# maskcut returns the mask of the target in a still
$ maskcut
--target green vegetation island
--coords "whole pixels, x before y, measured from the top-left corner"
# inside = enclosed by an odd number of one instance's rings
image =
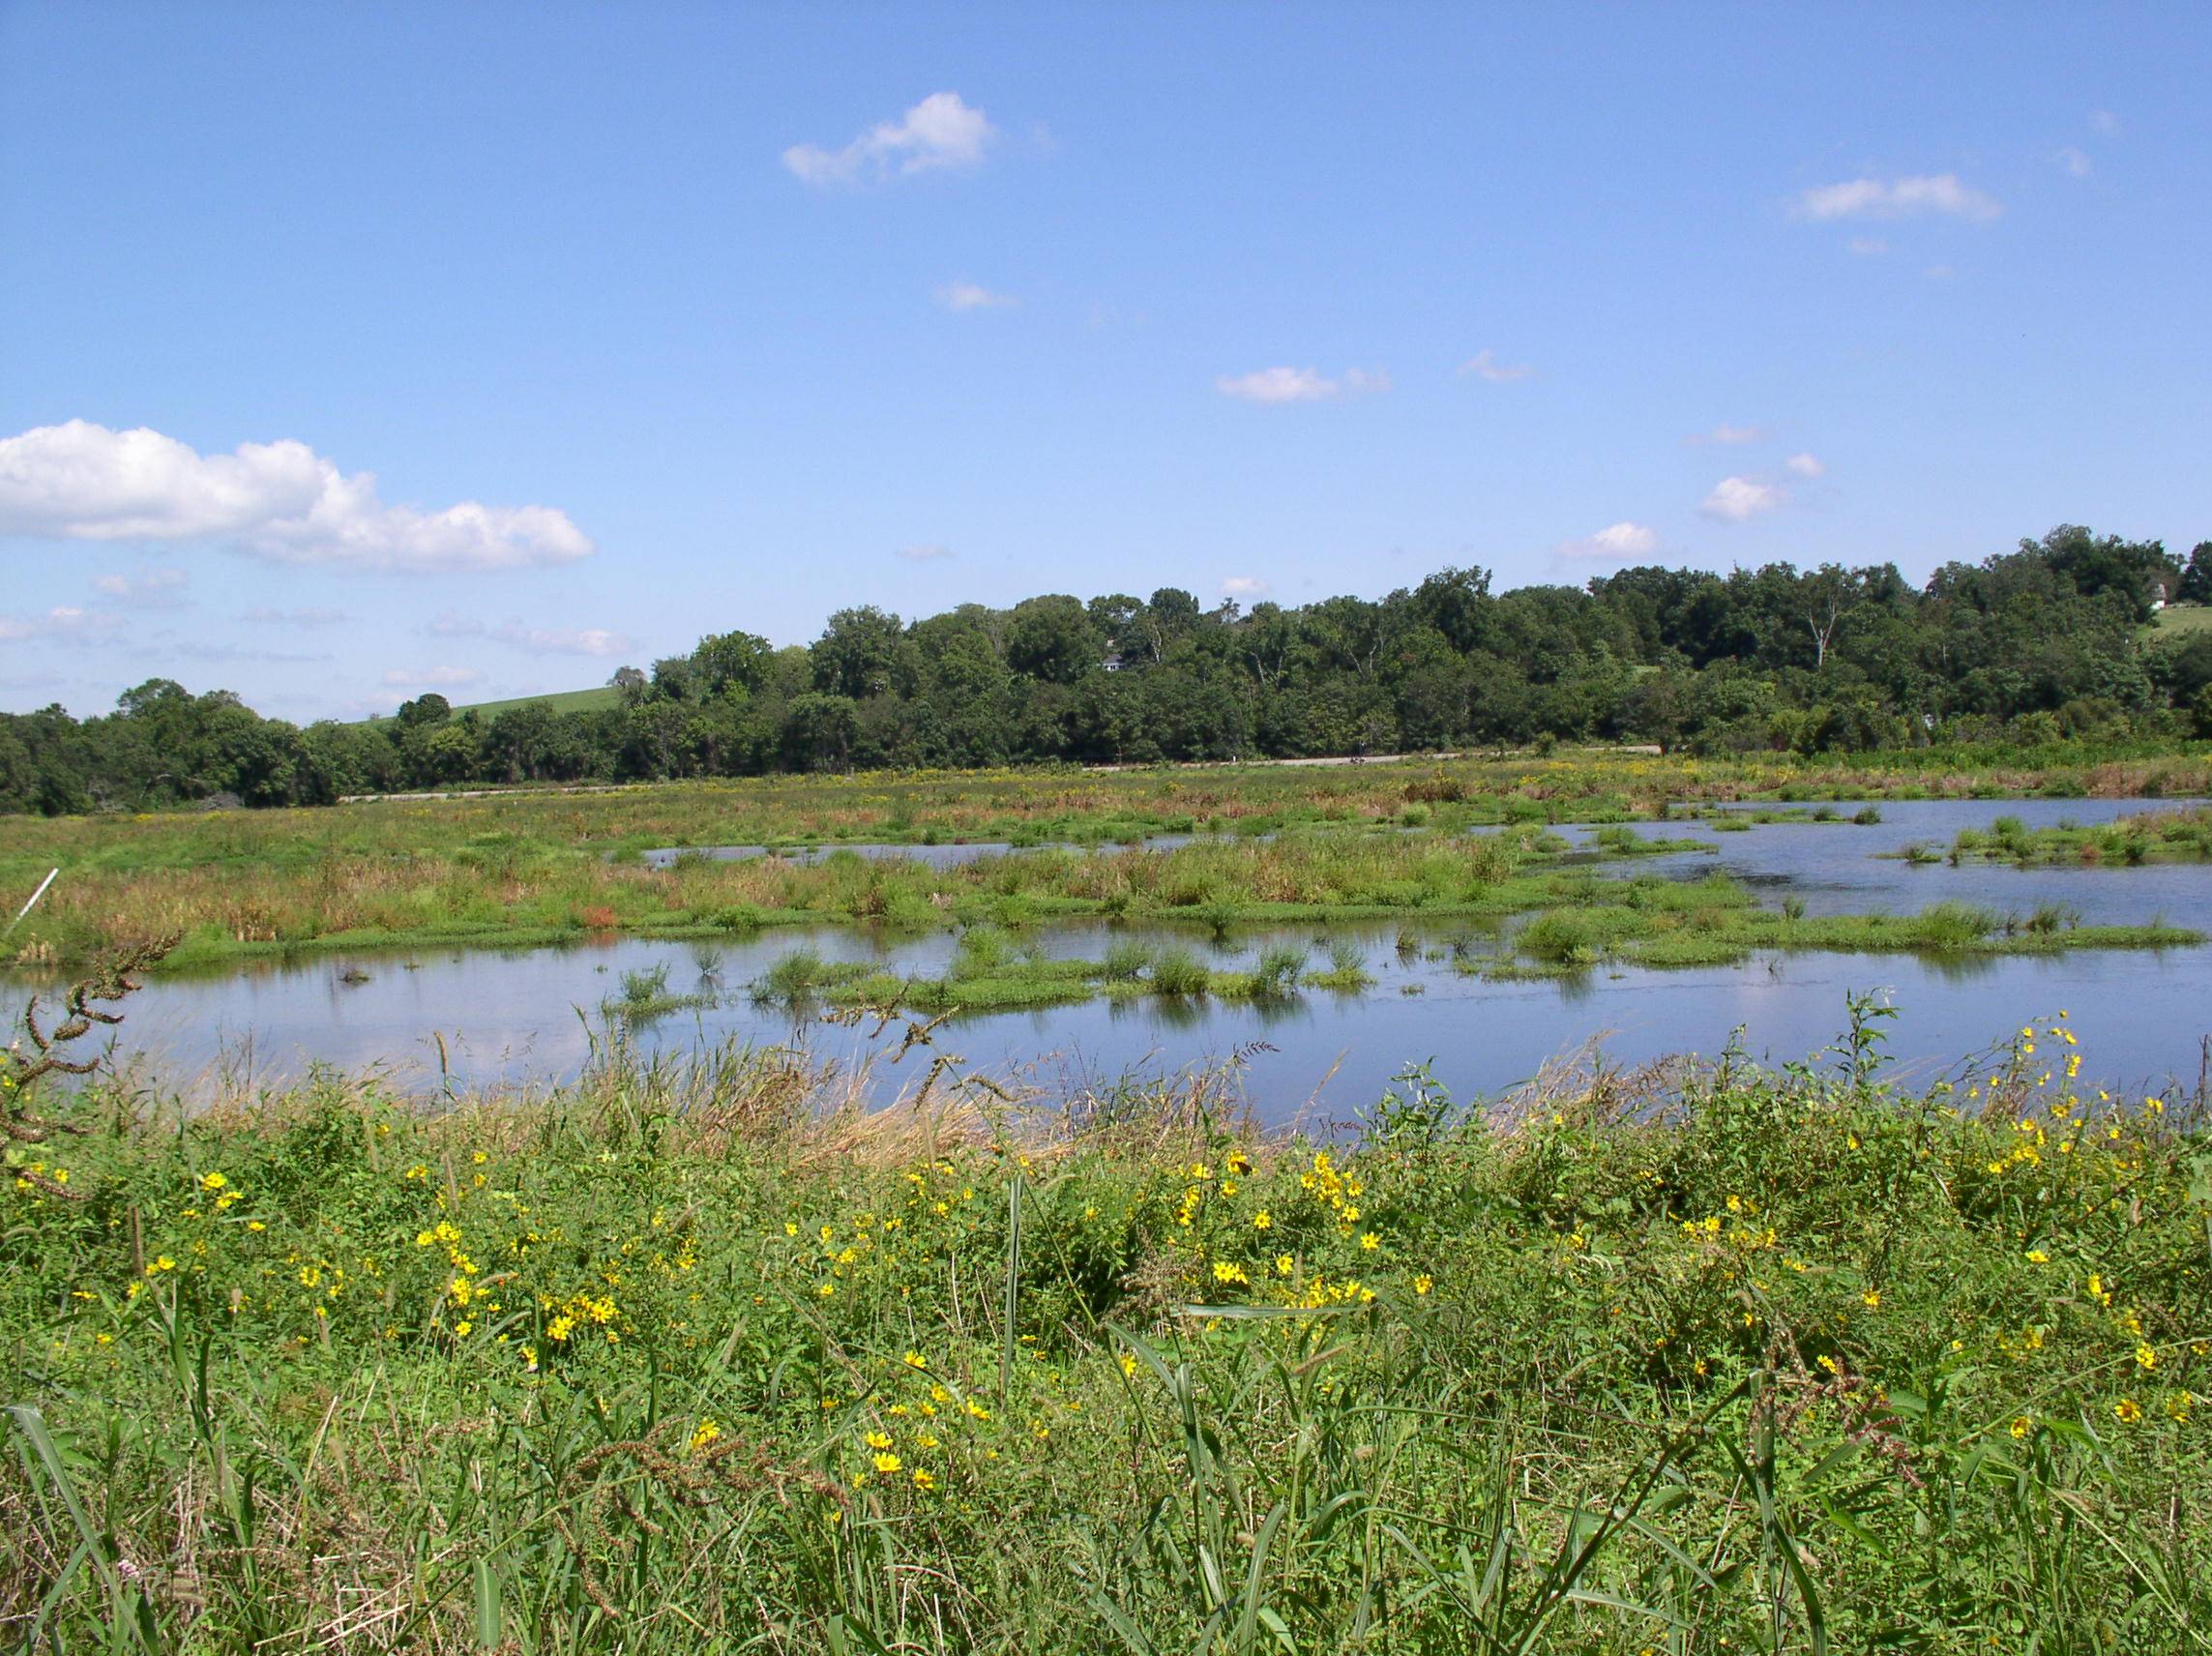
[[[1718,964],[1759,947],[2012,952],[2184,943],[2196,934],[2167,926],[2095,927],[2050,912],[2019,916],[1939,902],[1923,916],[1807,916],[1755,905],[1740,883],[1634,879],[1636,858],[1706,845],[1668,837],[1666,824],[1707,811],[1723,830],[1763,817],[1831,834],[1880,819],[1879,804],[1834,806],[1829,799],[2194,794],[2212,790],[2212,764],[2201,748],[2175,744],[2136,758],[2062,744],[2031,754],[1948,748],[1824,758],[1755,754],[1712,759],[1612,750],[1345,766],[1258,766],[781,778],[268,811],[0,817],[0,884],[30,897],[51,869],[64,871],[13,930],[0,960],[26,973],[64,971],[155,935],[174,940],[160,969],[176,970],[302,954],[443,945],[528,946],[618,935],[712,940],[782,926],[857,925],[907,931],[989,926],[1024,934],[1050,921],[1161,921],[1222,934],[1238,926],[1352,921],[1490,922],[1548,913],[1522,937],[1518,962],[1489,947],[1460,956],[1489,971],[1561,968],[1610,957],[1652,964]],[[968,1001],[947,983],[912,986],[919,1003],[1003,1006],[1158,982],[1130,960],[1004,971],[1019,951],[1002,950],[969,978]],[[2161,847],[2201,843],[2203,811],[2176,806],[2102,833]],[[988,854],[932,861],[930,848],[965,845]],[[718,847],[818,853],[720,857]],[[1578,846],[1553,831],[1577,823],[1592,831]],[[1717,810],[1763,800],[1763,812]]]

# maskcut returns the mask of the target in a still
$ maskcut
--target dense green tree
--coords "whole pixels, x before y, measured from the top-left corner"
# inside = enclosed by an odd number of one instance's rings
[[[820,638],[811,647],[813,684],[816,691],[854,699],[880,693],[904,690],[910,683],[905,658],[910,650],[900,618],[873,606],[863,606],[835,611]]]
[[[2212,605],[2212,541],[2202,541],[2194,547],[2176,583],[2173,597],[2181,602],[2202,605]]]
[[[847,765],[860,733],[858,702],[852,697],[835,694],[808,693],[792,700],[782,726],[783,756],[797,770],[841,769]]]
[[[737,691],[749,695],[764,687],[772,667],[774,652],[766,639],[749,633],[734,631],[701,637],[691,658],[705,696],[723,696]]]
[[[1719,752],[1759,748],[1814,752],[2000,735],[2022,742],[2192,730],[2212,697],[2212,634],[2141,627],[2156,593],[2197,594],[2212,583],[2212,541],[2179,566],[2157,545],[2064,526],[1978,563],[1949,562],[1916,589],[1890,564],[1703,572],[1634,567],[1587,583],[1492,592],[1486,571],[1449,569],[1375,602],[1344,594],[1297,608],[1269,601],[1204,611],[1188,590],[1162,587],[1149,597],[1044,595],[1005,609],[971,603],[911,624],[870,606],[839,610],[814,645],[776,648],[742,631],[706,635],[689,654],[616,672],[613,704],[568,710],[529,701],[484,716],[430,693],[403,703],[393,719],[297,727],[256,716],[233,695],[153,678],[124,693],[113,713],[76,721],[59,707],[0,718],[0,811],[135,810],[216,798],[256,805],[327,803],[344,795],[455,784],[743,775],[771,770],[1070,760],[1110,762],[1313,755],[1615,736]]]
[[[427,693],[421,696],[402,702],[395,714],[395,721],[403,731],[444,724],[452,717],[452,706],[444,695],[434,693]]]
[[[1025,601],[1015,607],[1006,636],[1005,654],[1008,665],[1030,678],[1058,685],[1071,685],[1100,664],[1106,646],[1080,600],[1066,595],[1049,595]]]

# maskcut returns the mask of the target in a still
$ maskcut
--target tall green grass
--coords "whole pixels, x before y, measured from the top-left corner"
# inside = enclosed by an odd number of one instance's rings
[[[177,1119],[96,1087],[73,1117],[100,1130],[32,1158],[70,1194],[18,1187],[0,1226],[0,1313],[10,1333],[0,1486],[0,1617],[23,1649],[565,1651],[2178,1651],[2199,1647],[2212,1595],[2200,1497],[2212,1475],[2202,1395],[2212,1388],[2212,1140],[2178,1102],[2119,1113],[2051,1079],[2065,1020],[2033,1019],[2020,1042],[1926,1095],[1882,1081],[1878,1025],[1781,1073],[1725,1058],[1640,1084],[1602,1071],[1469,1109],[1411,1071],[1353,1142],[1259,1138],[1237,1112],[1233,1077],[1116,1080],[1067,1098],[852,1114],[784,1055],[732,1051],[686,1072],[610,1052],[577,1087],[543,1097],[468,1099],[435,1112],[331,1076],[245,1113]]]

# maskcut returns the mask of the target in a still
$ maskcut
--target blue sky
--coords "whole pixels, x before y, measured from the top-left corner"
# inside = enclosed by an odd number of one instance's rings
[[[1315,7],[53,6],[0,2],[0,706],[96,712],[157,673],[296,719],[356,716],[431,687],[459,701],[585,685],[730,626],[805,642],[838,606],[873,601],[909,615],[1047,591],[1374,597],[1446,563],[1481,562],[1505,585],[1582,580],[1627,562],[1897,561],[1912,577],[2069,520],[2185,547],[2212,534],[2212,125],[2202,114],[2212,10],[2193,7]]]

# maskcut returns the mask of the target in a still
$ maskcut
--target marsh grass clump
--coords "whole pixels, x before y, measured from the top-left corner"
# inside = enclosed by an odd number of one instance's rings
[[[1934,952],[1952,952],[1976,948],[2003,925],[2000,917],[1991,911],[1972,904],[1946,901],[1929,906],[1912,920],[1910,929],[1916,947]]]
[[[1157,952],[1152,961],[1148,981],[1155,993],[1174,997],[1197,996],[1207,991],[1210,975],[1206,966],[1188,951],[1180,948],[1168,948]]]
[[[829,965],[817,951],[810,947],[800,947],[787,952],[777,960],[755,985],[756,998],[789,1001],[804,996],[827,984],[831,977]]]
[[[1003,927],[986,922],[969,925],[961,933],[952,962],[952,975],[959,977],[988,977],[1013,961],[1017,952],[1013,938]]]
[[[1564,966],[1588,966],[1596,963],[1603,951],[1603,936],[1586,913],[1570,909],[1558,909],[1538,916],[1518,932],[1515,941],[1519,952],[1538,961]]]
[[[671,966],[664,961],[646,967],[626,970],[620,974],[618,992],[602,1003],[602,1011],[608,1019],[637,1025],[679,1012],[709,1009],[718,1004],[718,996],[710,991],[687,993],[673,991],[668,988]]]
[[[1302,980],[1307,986],[1342,991],[1367,988],[1374,981],[1368,969],[1368,957],[1366,947],[1355,937],[1339,936],[1325,940],[1325,952],[1329,964],[1323,969],[1306,974]]]
[[[1261,951],[1253,972],[1253,993],[1260,998],[1280,998],[1296,992],[1309,958],[1307,950],[1295,943],[1285,941],[1269,945]]]
[[[1108,982],[1131,982],[1139,978],[1154,961],[1155,950],[1149,946],[1132,939],[1123,938],[1113,941],[1106,951],[1101,965],[1102,974]]]

